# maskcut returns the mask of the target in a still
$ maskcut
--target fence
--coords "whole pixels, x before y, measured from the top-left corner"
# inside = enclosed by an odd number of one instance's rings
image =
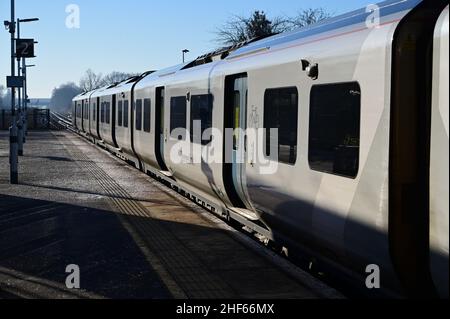
[[[38,109],[32,108],[27,110],[27,126],[28,130],[39,130],[50,129],[50,110],[46,109]],[[0,130],[8,130],[11,125],[11,112],[7,110],[0,110]]]

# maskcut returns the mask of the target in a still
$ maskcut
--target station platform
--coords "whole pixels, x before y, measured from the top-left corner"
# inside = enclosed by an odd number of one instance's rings
[[[71,132],[31,131],[24,148],[25,156],[20,159],[19,186],[9,185],[9,142],[7,132],[0,132],[0,298],[76,299],[81,298],[148,299],[284,299],[342,298],[340,294],[229,226],[187,199]],[[80,270],[80,289],[67,289],[66,282],[68,265],[77,265]]]

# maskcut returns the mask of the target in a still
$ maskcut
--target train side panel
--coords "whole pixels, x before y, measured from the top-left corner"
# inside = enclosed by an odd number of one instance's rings
[[[134,99],[133,103],[134,107],[130,109],[132,116],[130,125],[133,129],[134,141],[134,148],[140,159],[146,164],[151,166],[157,170],[161,169],[159,166],[155,153],[156,125],[156,114],[155,91],[154,87],[150,86],[142,89],[135,89],[134,94]],[[151,113],[148,114],[143,110],[147,104]],[[149,121],[148,127],[144,127],[144,121]],[[139,110],[135,105],[139,104]],[[141,114],[137,114],[138,110]]]
[[[223,134],[223,86],[221,77],[209,77],[214,66],[199,67],[194,70],[181,71],[177,79],[166,88],[166,121],[165,125],[168,131],[165,150],[165,158],[169,161],[167,165],[178,181],[183,184],[195,186],[199,194],[218,204],[226,198],[222,174],[222,165],[223,141],[219,138],[214,141],[197,141],[193,139],[195,121],[200,119],[205,127],[218,129]],[[172,122],[176,116],[173,107],[178,101],[185,100],[185,127],[187,131],[185,136],[181,139],[170,131]],[[200,103],[202,110],[201,114],[192,114]],[[198,134],[207,133],[207,131],[199,127]],[[219,160],[214,162],[213,157]]]
[[[97,138],[97,100],[96,98],[92,98],[93,93],[95,92],[91,92],[89,95],[89,106],[90,104],[89,111],[89,133],[91,137]]]
[[[100,120],[99,131],[104,143],[114,148],[115,146],[114,140],[116,136],[113,136],[113,129],[112,127],[114,123],[113,120],[114,113],[112,112],[113,108],[112,103],[113,103],[113,99],[111,95],[105,95],[100,97]]]
[[[354,25],[351,30],[341,30],[333,36],[321,35],[326,41],[309,40],[310,44],[272,53],[270,59],[278,63],[268,63],[262,54],[253,60],[261,65],[249,72],[249,95],[248,126],[256,128],[277,128],[273,125],[267,127],[273,113],[268,109],[278,107],[277,94],[289,94],[293,96],[297,90],[298,114],[293,107],[291,113],[280,119],[279,127],[292,124],[292,131],[296,133],[296,147],[289,149],[289,137],[280,129],[280,138],[284,138],[287,149],[278,149],[281,160],[265,155],[270,164],[257,164],[262,160],[251,157],[247,169],[247,180],[251,202],[261,217],[271,228],[299,244],[359,274],[363,286],[366,267],[374,263],[382,269],[384,288],[399,291],[399,283],[390,259],[388,234],[389,220],[388,200],[389,154],[390,57],[389,44],[396,26],[396,17],[386,17],[381,27],[372,29]],[[310,78],[302,69],[301,59],[318,65],[319,74],[317,79]],[[264,154],[257,140],[249,140],[249,150],[259,149],[258,154]],[[271,165],[279,165],[275,173],[266,175],[260,173]],[[327,105],[342,109],[342,113],[334,113]],[[332,134],[326,132],[334,127],[336,136],[331,142]],[[340,149],[332,155],[329,150],[330,146]],[[290,117],[297,117],[296,125],[289,121]],[[329,116],[334,116],[332,121],[327,122]]]
[[[432,114],[430,189],[430,239],[431,261],[431,269],[434,282],[441,296],[449,298],[449,90],[449,8],[447,7],[442,14],[436,25],[434,43],[433,99]]]
[[[116,94],[116,114],[112,116],[116,116],[116,130],[115,128],[116,140],[120,151],[131,156],[134,156],[131,143],[131,135],[132,123],[130,122],[132,105],[131,100],[131,90],[125,89],[123,92]]]

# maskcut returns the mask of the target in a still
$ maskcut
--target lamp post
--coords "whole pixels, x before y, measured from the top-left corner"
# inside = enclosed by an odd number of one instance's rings
[[[16,87],[19,87],[18,83],[11,83],[7,86],[11,88],[11,120],[12,124],[9,130],[10,132],[10,183],[14,185],[14,184],[18,184],[18,145],[17,136],[18,132],[17,128],[15,108],[15,91]],[[15,82],[16,78],[15,77],[15,27],[16,29],[15,20],[15,0],[11,0],[11,20],[3,22],[6,27],[11,35],[11,82]]]
[[[17,57],[18,67],[18,76],[22,75],[24,79],[24,83],[21,92],[19,88],[18,97],[19,120],[18,123],[18,155],[23,157],[23,145],[26,141],[27,123],[27,106],[26,83],[26,76],[25,57]],[[20,24],[23,23],[39,21],[39,18],[33,18],[29,19],[17,19],[17,39],[20,39]],[[20,64],[22,61],[22,67]]]
[[[185,63],[185,54],[191,52],[187,49],[183,49],[185,50],[182,50],[182,62]]]

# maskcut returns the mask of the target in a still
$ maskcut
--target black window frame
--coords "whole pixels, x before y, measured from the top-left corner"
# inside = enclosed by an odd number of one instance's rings
[[[187,100],[186,96],[175,96],[171,97],[170,104],[170,129],[171,137],[174,130],[179,129],[184,129],[186,132],[187,126]],[[186,133],[181,137],[181,141],[186,139]],[[181,106],[182,109],[181,112],[177,108]],[[183,101],[182,105],[178,104],[178,102]],[[179,116],[175,118],[174,117],[175,114],[178,114]],[[176,137],[176,138],[180,139],[180,136]]]
[[[101,123],[105,123],[105,102],[101,102],[101,111],[100,109],[101,116],[100,121]]]
[[[203,140],[202,137],[205,131],[213,127],[213,121],[214,99],[214,95],[210,94],[203,94],[191,95],[190,100],[190,112],[191,110],[190,119],[190,133],[191,143],[195,145],[193,128],[193,124],[195,120],[201,120],[201,135],[200,137],[201,141],[201,145],[205,146],[212,142],[212,137],[208,140]],[[195,100],[203,97],[207,97],[207,103],[209,107],[209,114],[206,119],[210,122],[210,125],[205,124],[205,121],[201,119],[205,117],[205,113],[200,111],[201,112],[194,112],[194,102]],[[198,114],[201,116],[194,119],[194,115],[196,115]]]
[[[298,158],[298,143],[299,121],[299,91],[296,85],[283,87],[267,88],[264,93],[264,112],[263,127],[265,130],[265,134],[264,153],[266,157],[279,163],[294,166],[296,165]],[[280,108],[276,109],[276,105],[269,105],[270,100],[280,96],[280,94],[293,94],[295,90],[296,101],[291,106],[295,105],[295,111],[291,116],[283,118],[286,119],[295,121],[291,128],[287,129],[285,125],[281,125],[282,118],[276,115],[280,115]],[[270,139],[271,129],[279,129],[278,135],[278,158],[275,158],[270,152]],[[285,140],[293,139],[287,143],[282,143],[281,139],[284,139],[284,132],[279,132],[285,129],[290,136]],[[283,155],[285,153],[281,151],[282,146],[289,146],[289,154],[286,159]]]
[[[142,131],[142,114],[143,108],[142,110],[143,104],[143,103],[142,99],[136,99],[135,104],[135,116],[136,114],[135,121],[135,130],[138,131]]]
[[[143,131],[147,133],[150,133],[151,131],[151,99],[149,98],[145,98],[143,101]]]
[[[87,109],[87,105],[88,104],[84,103],[83,108],[83,118],[85,121],[88,117],[87,111],[88,107]]]
[[[315,85],[311,88],[310,97],[310,112],[308,158],[309,166],[311,170],[323,173],[352,179],[356,179],[360,171],[361,129],[361,106],[362,102],[361,95],[362,93],[360,84],[356,81],[350,82],[339,82]],[[322,114],[318,114],[319,110],[318,108],[320,99],[331,99],[331,96],[333,101],[339,101],[339,105],[337,102],[333,103],[333,108],[325,107]],[[328,87],[336,89],[343,87],[341,96],[332,95],[333,92],[316,91]],[[345,109],[344,103],[349,103],[352,96],[357,100],[355,109],[348,107]],[[333,116],[338,119],[338,110],[341,110],[342,120],[330,120],[329,118]],[[325,118],[326,124],[317,122],[320,117]],[[339,127],[342,122],[348,125]],[[330,103],[323,102],[322,105],[330,105]],[[345,91],[348,91],[349,96],[345,96]],[[332,169],[326,168],[332,164]],[[333,138],[335,143],[330,142]],[[352,115],[354,118],[353,122],[351,119]]]
[[[105,122],[106,124],[110,124],[111,116],[111,106],[110,102],[105,102],[105,107],[106,111],[105,118]]]
[[[118,127],[122,127],[123,125],[123,101],[121,100],[118,101],[117,116],[117,123]]]
[[[123,107],[123,126],[124,128],[128,128],[129,126],[129,102],[128,100],[124,100]]]

